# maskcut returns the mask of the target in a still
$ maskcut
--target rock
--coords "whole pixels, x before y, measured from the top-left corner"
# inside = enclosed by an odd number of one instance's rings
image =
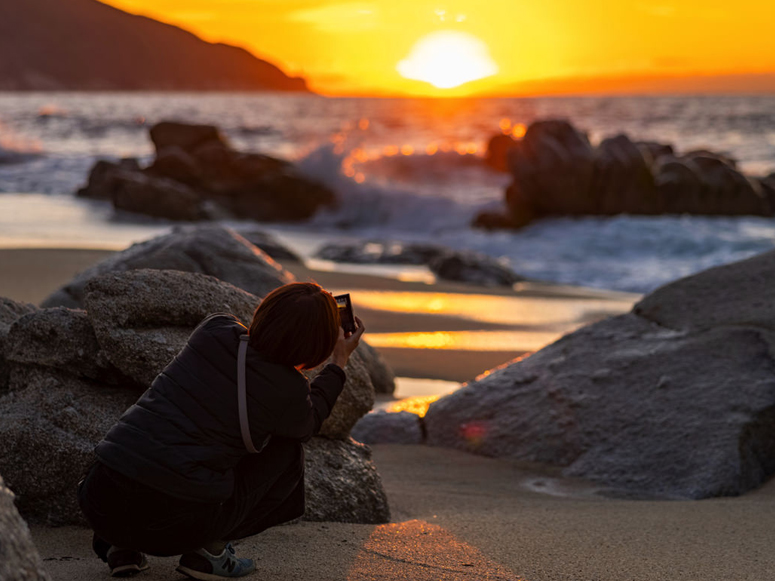
[[[19,514],[14,504],[14,495],[4,484],[2,477],[0,477],[0,579],[11,581],[49,581],[50,578],[43,568],[39,554],[33,543],[28,526]]]
[[[248,325],[260,299],[243,290],[210,276],[174,271],[136,270],[119,273],[111,273],[92,279],[85,287],[84,302],[98,342],[113,365],[138,384],[147,387],[182,348],[193,329],[208,315],[221,312],[234,314]]]
[[[490,167],[497,171],[504,172],[508,172],[508,164],[507,160],[510,149],[514,147],[515,143],[514,138],[510,135],[496,134],[489,140],[485,159],[485,163]]]
[[[767,176],[758,180],[762,194],[762,195],[766,201],[770,214],[775,214],[775,173],[772,173]]]
[[[6,357],[9,363],[34,365],[62,370],[76,376],[98,380],[113,384],[121,383],[123,379],[120,374],[110,363],[98,343],[86,312],[81,310],[72,310],[60,307],[51,309],[41,309],[24,315],[15,321],[8,333]],[[24,385],[11,385],[11,389],[22,389]]]
[[[547,463],[563,467],[566,475],[584,477],[635,496],[694,499],[742,494],[762,484],[775,473],[775,334],[772,308],[764,298],[775,273],[775,251],[749,260],[708,271],[671,284],[650,294],[630,313],[584,327],[524,360],[503,367],[433,403],[424,419],[430,444],[454,447],[487,455]]]
[[[6,353],[7,349],[6,338],[12,324],[19,318],[24,315],[35,311],[37,308],[30,304],[20,303],[7,298],[0,297],[0,395],[8,388],[8,379],[9,373],[8,364],[6,360]]]
[[[649,163],[651,166],[658,159],[663,156],[674,156],[674,150],[672,145],[649,141],[639,141],[634,144],[641,150],[644,157]]]
[[[75,492],[79,481],[94,458],[93,449],[125,410],[137,400],[137,393],[130,390],[109,387],[81,380],[56,370],[29,367],[24,370],[26,389],[10,392],[0,400],[0,468],[8,484],[16,491],[19,510],[27,518],[53,525],[74,524],[85,524],[78,505]]]
[[[664,156],[658,159],[653,169],[659,202],[663,212],[669,214],[679,214],[683,213],[700,214],[702,206],[701,199],[703,184],[695,166],[675,157]]]
[[[167,121],[163,121],[153,126],[150,130],[150,137],[156,149],[157,155],[167,148],[176,147],[186,152],[191,153],[206,144],[214,143],[227,146],[226,142],[217,127],[208,125],[197,125]]]
[[[369,374],[375,393],[380,394],[393,394],[395,390],[395,375],[392,369],[387,363],[378,351],[362,339],[356,351],[363,360],[365,366]]]
[[[304,263],[303,259],[297,254],[279,242],[275,237],[260,229],[253,227],[241,227],[236,229],[237,233],[265,253],[271,258],[276,261],[285,262]]]
[[[203,220],[210,218],[210,213],[202,198],[197,192],[185,185],[169,179],[154,177],[138,173],[114,176],[112,198],[113,204],[116,209],[172,220],[191,221]]]
[[[775,277],[775,252],[767,252],[742,261],[716,267],[662,286],[637,303],[632,312],[663,327],[677,330],[700,331],[722,326],[757,327],[775,331],[775,305],[769,299]]]
[[[130,176],[141,170],[138,161],[133,158],[125,158],[116,163],[104,160],[98,160],[92,168],[89,176],[87,185],[77,191],[77,196],[96,199],[112,200],[116,185],[120,179],[126,176]]]
[[[523,224],[521,224],[513,219],[512,216],[505,212],[482,211],[478,213],[471,224],[473,228],[477,228],[487,230],[517,229],[529,223],[529,220]]]
[[[78,275],[70,282],[45,300],[43,306],[66,306],[70,308],[83,308],[84,287],[94,277],[111,272],[121,272],[140,269],[176,270],[210,275],[230,283],[258,296],[264,296],[276,288],[294,280],[293,276],[265,254],[233,231],[219,226],[186,226],[175,228],[171,234],[160,236],[132,246],[128,249],[113,255]]]
[[[661,210],[649,161],[644,156],[641,150],[624,134],[602,140],[597,150],[596,170],[593,189],[600,202],[596,213],[611,215],[622,213],[655,214]]]
[[[317,251],[316,256],[322,259],[336,262],[362,264],[397,264],[424,265],[436,258],[449,252],[448,248],[439,245],[422,243],[411,243],[399,241],[383,240],[371,240],[367,241],[330,243],[325,245]]]
[[[734,164],[721,155],[703,155],[696,153],[691,156],[684,156],[696,169],[703,187],[701,195],[701,213],[721,215],[754,215],[765,216],[769,215],[770,208],[761,191],[757,191],[752,182],[734,168]]]
[[[487,286],[511,286],[517,282],[525,280],[499,261],[482,254],[470,252],[456,252],[435,259],[429,264],[430,270],[440,278],[447,280],[464,282]]]
[[[147,169],[141,170],[136,162],[121,164],[99,161],[91,171],[88,185],[80,191],[78,195],[112,200],[117,209],[173,220],[192,221],[231,217],[250,218],[262,221],[296,221],[308,219],[322,207],[336,205],[336,195],[322,184],[306,177],[291,163],[262,154],[238,152],[229,146],[214,126],[162,122],[151,128],[151,138],[156,147],[157,157]]]
[[[422,444],[423,436],[421,425],[421,419],[418,415],[405,411],[394,413],[390,413],[383,411],[375,411],[361,418],[352,431],[352,438],[367,445],[380,444]]]
[[[359,348],[353,353],[344,369],[347,376],[344,388],[337,401],[329,417],[323,424],[320,431],[320,435],[328,438],[344,440],[348,438],[351,430],[358,420],[374,408],[375,392],[370,376],[366,360],[363,355],[363,350]],[[310,379],[314,378],[322,367],[307,373]]]
[[[314,438],[305,444],[306,459],[305,472],[306,510],[303,520],[377,524],[389,522],[390,514],[387,499],[379,476],[371,460],[371,452],[367,446],[353,441],[330,440],[323,438]]]
[[[592,187],[595,171],[595,153],[585,135],[579,132],[565,120],[546,120],[532,123],[521,141],[517,141],[509,151],[509,168],[520,191],[524,193],[537,215],[556,215],[560,214],[579,215],[594,213],[596,204]]]
[[[197,161],[191,155],[181,148],[177,146],[169,146],[160,151],[150,167],[146,168],[145,172],[151,175],[159,177],[168,178],[175,181],[195,188],[201,181],[203,177],[202,169],[197,165]]]

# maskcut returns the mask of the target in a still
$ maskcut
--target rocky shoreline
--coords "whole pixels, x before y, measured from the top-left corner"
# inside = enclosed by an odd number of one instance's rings
[[[474,219],[473,226],[487,229],[520,228],[538,219],[553,216],[610,216],[620,214],[660,215],[665,214],[684,214],[714,216],[775,216],[775,173],[762,177],[747,176],[738,170],[735,160],[724,154],[705,150],[690,151],[680,154],[669,144],[635,141],[622,134],[606,138],[595,148],[587,136],[566,120],[550,119],[531,123],[522,139],[515,139],[510,135],[497,135],[490,140],[487,157],[488,164],[496,170],[508,172],[514,180],[505,193],[505,208],[499,212],[482,212]]]

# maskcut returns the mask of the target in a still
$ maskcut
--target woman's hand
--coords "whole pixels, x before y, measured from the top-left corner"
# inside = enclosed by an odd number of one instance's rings
[[[356,349],[365,330],[363,323],[360,318],[356,316],[355,319],[357,326],[355,333],[345,333],[341,326],[339,329],[339,336],[332,355],[331,362],[343,369],[347,363],[352,352]]]

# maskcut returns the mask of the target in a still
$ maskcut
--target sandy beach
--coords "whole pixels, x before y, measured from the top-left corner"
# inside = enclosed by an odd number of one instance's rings
[[[775,482],[745,496],[692,502],[657,502],[614,499],[587,483],[568,480],[543,467],[424,446],[374,445],[374,458],[389,498],[393,523],[379,526],[332,523],[305,523],[279,527],[238,544],[241,553],[258,559],[258,578],[270,580],[522,579],[527,580],[763,580],[775,577],[775,557],[771,551],[775,516]],[[315,271],[287,264],[300,280],[313,279],[331,290],[351,292],[357,309],[368,325],[369,340],[381,350],[400,377],[461,382],[534,349],[582,324],[628,310],[637,296],[535,283],[509,290],[484,289],[461,284],[405,282],[368,275]],[[107,251],[83,250],[0,250],[0,296],[37,303],[79,271],[108,255]],[[71,527],[51,528],[32,525],[33,536],[52,578],[58,581],[107,579],[107,568],[90,551],[90,531]],[[150,558],[151,569],[138,578],[152,580],[182,579],[174,570],[177,560]]]

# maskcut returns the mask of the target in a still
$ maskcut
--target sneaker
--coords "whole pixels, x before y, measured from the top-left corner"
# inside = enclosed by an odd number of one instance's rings
[[[148,569],[149,565],[145,556],[143,553],[129,549],[122,549],[111,546],[107,553],[107,563],[110,568],[110,574],[114,577],[129,577]]]
[[[204,549],[200,549],[195,552],[183,555],[180,559],[177,571],[191,578],[206,581],[216,581],[226,578],[233,578],[245,576],[255,571],[255,563],[250,559],[237,557],[234,547],[229,542],[220,555],[213,555]]]

